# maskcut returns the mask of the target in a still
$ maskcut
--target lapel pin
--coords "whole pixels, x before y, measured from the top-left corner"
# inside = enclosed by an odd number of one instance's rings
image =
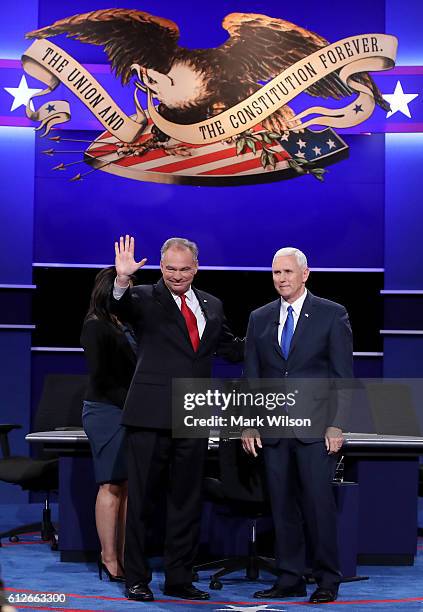
[[[205,303],[207,303],[207,300],[205,299],[202,301]]]
[[[305,313],[305,317],[309,317],[309,314],[307,313]]]

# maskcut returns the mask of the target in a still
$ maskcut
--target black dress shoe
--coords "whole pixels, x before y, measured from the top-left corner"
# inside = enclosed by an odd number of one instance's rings
[[[319,587],[314,591],[310,597],[309,602],[318,604],[321,603],[328,603],[337,600],[337,592],[336,590],[321,588]]]
[[[168,596],[180,598],[190,600],[207,600],[211,598],[208,592],[200,590],[191,584],[187,585],[173,585],[164,587],[164,594]]]
[[[307,595],[306,587],[305,583],[302,582],[295,585],[288,587],[282,587],[275,585],[269,589],[257,591],[254,595],[255,598],[264,599],[272,598],[279,599],[293,597],[301,597]]]
[[[148,585],[148,584],[140,582],[132,586],[127,588],[126,597],[131,600],[134,600],[143,602],[154,601],[154,597],[152,592]]]

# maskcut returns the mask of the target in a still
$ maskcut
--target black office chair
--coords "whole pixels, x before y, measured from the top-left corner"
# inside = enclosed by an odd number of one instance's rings
[[[260,517],[270,513],[266,495],[264,467],[262,460],[249,457],[243,450],[239,440],[221,440],[219,446],[219,467],[220,475],[219,479],[211,478],[206,478],[205,485],[205,498],[213,503],[225,506],[232,515],[247,518],[249,522],[249,528],[248,555],[231,557],[197,565],[193,569],[194,579],[198,579],[197,572],[205,570],[220,569],[210,577],[210,589],[220,590],[223,586],[220,578],[235,571],[246,570],[246,579],[251,580],[257,580],[261,569],[278,577],[279,572],[274,565],[274,560],[257,555],[257,522]]]
[[[368,394],[371,412],[374,423],[376,433],[380,434],[402,436],[421,436],[421,427],[414,404],[413,395],[412,382],[408,383],[394,382],[389,381],[387,382],[382,381],[379,383],[370,383],[366,384],[366,389]],[[419,396],[421,385],[416,391],[416,397]]]
[[[10,541],[18,541],[20,534],[36,531],[40,531],[43,540],[51,542],[52,549],[57,549],[57,539],[56,532],[51,520],[51,513],[49,504],[51,491],[58,490],[58,459],[46,456],[43,452],[39,458],[11,455],[8,437],[9,432],[15,429],[20,429],[22,425],[12,424],[0,424],[0,445],[3,457],[0,461],[0,481],[18,485],[24,490],[35,492],[41,491],[45,493],[45,500],[42,518],[41,522],[24,525],[0,533],[0,547],[2,538],[8,537]],[[81,418],[83,397],[87,382],[87,375],[57,375],[46,375],[42,395],[38,407],[34,425],[34,431],[50,431],[56,429],[81,428],[82,424]]]

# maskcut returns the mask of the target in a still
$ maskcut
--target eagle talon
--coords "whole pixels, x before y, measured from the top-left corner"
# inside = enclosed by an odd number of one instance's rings
[[[157,145],[153,139],[149,139],[143,143],[126,143],[122,142],[117,144],[117,152],[118,156],[141,156],[145,154],[154,148],[157,148]]]
[[[188,156],[192,155],[190,148],[184,145],[176,145],[169,147],[163,142],[157,142],[154,137],[142,143],[137,143],[133,144],[129,143],[121,143],[117,144],[117,152],[118,156],[135,156],[140,157],[154,149],[160,149],[168,155],[181,156]]]
[[[177,155],[185,157],[191,156],[192,152],[189,147],[182,145],[174,145],[176,146],[166,147],[162,147],[164,152],[168,155]]]

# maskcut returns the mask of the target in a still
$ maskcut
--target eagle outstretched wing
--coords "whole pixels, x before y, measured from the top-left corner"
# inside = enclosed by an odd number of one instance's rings
[[[285,69],[314,52],[330,44],[327,40],[313,32],[298,26],[288,21],[259,14],[231,13],[224,18],[222,25],[229,32],[230,38],[215,51],[221,55],[220,62],[225,66],[225,70],[234,74],[242,74],[243,80],[248,80],[253,85],[260,81],[265,82],[273,78]],[[336,71],[311,86],[305,91],[311,95],[326,98],[331,97],[336,99],[353,94],[352,90],[341,81]],[[389,105],[382,97],[375,83],[367,73],[357,73],[353,79],[365,84],[372,89],[377,103],[389,111]]]
[[[116,75],[121,77],[123,83],[128,83],[131,73],[130,68],[132,64],[137,63],[147,68],[152,68],[166,74],[171,66],[178,48],[179,28],[173,21],[136,10],[124,9],[105,9],[77,15],[59,20],[49,26],[27,33],[26,38],[46,38],[64,33],[71,37],[86,43],[103,46],[108,56]]]

